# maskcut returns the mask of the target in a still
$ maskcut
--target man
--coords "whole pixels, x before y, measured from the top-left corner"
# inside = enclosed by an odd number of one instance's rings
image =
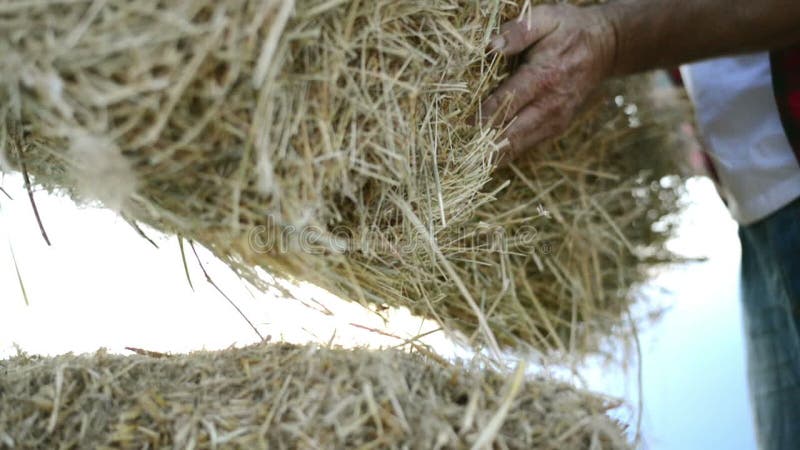
[[[742,247],[742,290],[748,351],[749,378],[759,445],[763,449],[800,449],[800,163],[800,0],[620,0],[612,3],[582,8],[566,5],[539,6],[503,26],[491,44],[492,50],[509,56],[523,55],[523,65],[482,104],[481,118],[504,128],[507,146],[502,157],[506,162],[534,148],[536,144],[565,130],[577,111],[597,86],[609,77],[706,60],[684,67],[684,80],[695,103],[700,130],[707,143],[731,212],[740,224]]]

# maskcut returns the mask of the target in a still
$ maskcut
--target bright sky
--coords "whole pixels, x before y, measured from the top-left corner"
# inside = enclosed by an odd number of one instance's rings
[[[184,352],[202,348],[217,349],[256,342],[259,338],[235,310],[209,285],[194,261],[189,259],[195,291],[188,287],[176,239],[152,234],[160,248],[156,249],[140,238],[125,222],[109,211],[77,207],[66,199],[37,192],[36,201],[53,246],[47,247],[41,237],[19,176],[6,176],[0,185],[14,198],[13,202],[0,193],[0,358],[14,354],[17,346],[29,353],[91,352],[101,347],[125,354],[125,346],[157,351]],[[689,184],[690,208],[683,217],[680,236],[672,243],[675,249],[687,256],[709,257],[706,262],[689,264],[663,271],[647,290],[654,301],[665,302],[673,307],[661,322],[642,333],[645,412],[644,430],[648,447],[657,450],[728,449],[755,449],[746,393],[744,355],[738,295],[739,249],[735,222],[731,221],[708,180],[692,180]],[[305,303],[277,298],[273,295],[252,292],[224,266],[203,250],[200,257],[213,278],[255,324],[262,334],[293,342],[330,341],[343,345],[394,345],[399,341],[351,325],[387,329],[406,338],[437,327],[397,312],[386,328],[381,319],[356,305],[344,303],[313,287],[303,286],[300,290]],[[636,402],[634,377],[617,369],[593,366],[584,371],[590,388]],[[442,335],[434,335],[426,340],[447,355],[456,351]],[[20,289],[11,252],[12,247],[29,300],[27,305]],[[328,317],[314,301],[335,312]]]
[[[147,231],[160,248],[156,249],[144,240],[123,220],[110,211],[77,207],[69,200],[42,192],[36,194],[36,202],[53,247],[48,247],[41,236],[20,178],[13,176],[5,179],[1,186],[15,199],[0,198],[0,357],[15,354],[15,345],[30,353],[53,354],[68,352],[92,352],[103,346],[114,352],[125,353],[125,346],[157,351],[184,352],[199,349],[218,349],[257,342],[259,338],[236,311],[205,279],[192,253],[186,254],[195,292],[187,281],[177,239]],[[214,281],[244,312],[264,336],[295,342],[330,341],[346,346],[363,345],[391,345],[400,342],[351,325],[355,324],[372,328],[384,328],[383,320],[358,305],[343,302],[314,286],[303,286],[297,291],[303,303],[253,291],[207,251],[198,247],[204,266]],[[406,337],[437,328],[434,323],[423,323],[407,314],[395,313],[392,331]],[[18,281],[11,248],[14,253],[28,298],[27,305]],[[449,349],[444,337],[438,336],[427,341]],[[334,315],[323,313],[325,307]]]
[[[713,449],[748,450],[756,448],[747,390],[744,343],[739,298],[739,272],[741,251],[737,235],[739,229],[718,197],[712,183],[706,179],[693,179],[687,183],[689,206],[682,218],[678,237],[670,243],[673,250],[687,257],[706,257],[707,261],[690,263],[665,270],[655,278],[646,290],[653,300],[670,305],[670,309],[661,321],[641,334],[643,361],[644,419],[643,428],[647,447],[656,450],[702,450]],[[594,367],[590,370],[589,383],[594,388],[636,401],[635,383],[625,383],[626,377]]]

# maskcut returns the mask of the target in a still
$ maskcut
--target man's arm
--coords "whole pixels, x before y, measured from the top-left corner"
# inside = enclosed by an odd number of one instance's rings
[[[524,54],[523,65],[482,104],[481,119],[506,128],[508,148],[503,157],[507,160],[564,131],[588,96],[607,78],[718,56],[782,47],[800,42],[800,0],[619,0],[607,4],[582,8],[566,5],[551,5],[536,7],[522,17],[505,24],[492,42],[492,49],[510,56]]]
[[[599,12],[608,16],[616,35],[616,53],[614,75],[627,74],[664,67],[672,67],[685,63],[707,58],[779,48],[800,42],[800,1],[796,0],[621,0],[599,7]]]

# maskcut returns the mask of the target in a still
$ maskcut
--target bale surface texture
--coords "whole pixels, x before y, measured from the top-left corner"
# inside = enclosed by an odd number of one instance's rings
[[[526,12],[517,2],[496,0],[324,0],[139,1],[20,1],[0,3],[0,151],[5,167],[27,172],[35,185],[67,193],[80,202],[101,202],[135,224],[143,224],[203,244],[253,284],[269,290],[272,281],[259,268],[280,277],[310,281],[347,299],[369,305],[406,307],[468,337],[476,345],[524,346],[548,352],[598,352],[604,338],[628,335],[625,319],[635,285],[647,279],[647,267],[670,258],[662,248],[671,228],[652,226],[677,208],[678,184],[661,188],[656,180],[673,169],[663,158],[680,146],[675,134],[676,100],[654,98],[651,77],[611,81],[568,132],[508,168],[497,169],[497,131],[469,125],[482,100],[506,76],[514,62],[484,53],[485,45],[501,23]]]
[[[544,380],[518,380],[455,365],[447,365],[401,351],[341,350],[280,344],[162,357],[109,355],[103,352],[81,356],[68,355],[51,358],[20,356],[0,362],[0,447],[14,449],[163,448],[382,449],[467,449],[471,447],[505,449],[629,449],[621,426],[605,414],[612,406],[609,401],[556,382]]]

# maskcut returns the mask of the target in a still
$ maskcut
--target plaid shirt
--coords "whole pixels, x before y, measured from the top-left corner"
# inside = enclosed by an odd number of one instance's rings
[[[792,48],[771,52],[771,59],[773,83],[777,103],[784,129],[798,159],[800,162],[800,45]]]

